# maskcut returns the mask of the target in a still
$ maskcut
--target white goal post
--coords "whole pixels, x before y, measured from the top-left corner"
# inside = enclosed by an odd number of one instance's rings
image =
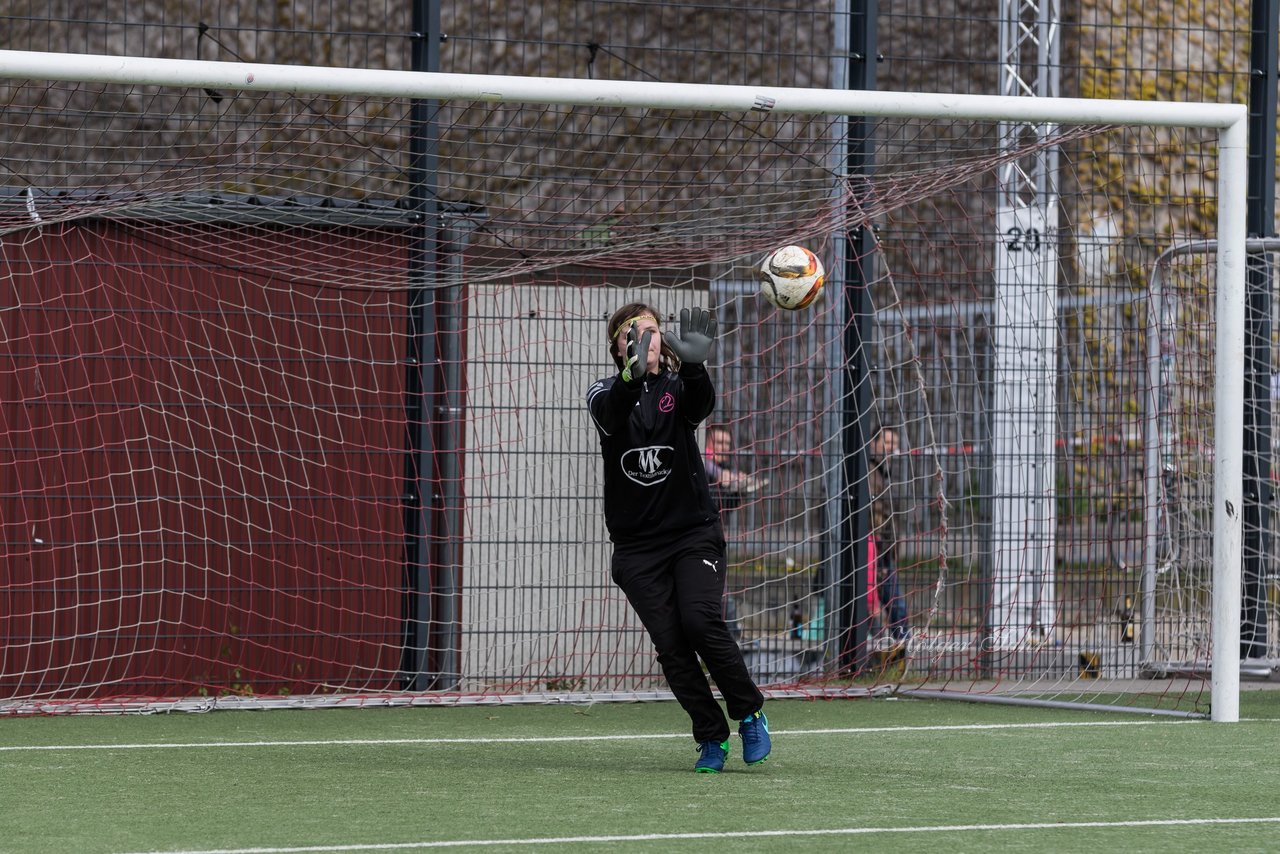
[[[1218,142],[1214,388],[1212,627],[1211,717],[1215,721],[1238,721],[1241,613],[1242,486],[1245,292],[1246,282],[1247,111],[1244,105],[849,91],[429,73],[351,68],[328,68],[0,50],[0,79],[185,87],[199,89],[325,95],[359,95],[490,104],[534,104],[796,115],[963,119],[1076,126],[1189,127],[1217,132]]]

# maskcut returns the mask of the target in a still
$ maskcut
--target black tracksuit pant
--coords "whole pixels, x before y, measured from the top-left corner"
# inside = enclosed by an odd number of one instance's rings
[[[723,697],[730,717],[742,721],[763,706],[763,696],[754,683],[723,616],[726,562],[723,540],[715,533],[695,532],[676,541],[615,548],[612,564],[612,576],[645,626],[657,652],[657,660],[674,695],[691,718],[695,741],[727,741],[730,729],[699,662],[700,657]]]

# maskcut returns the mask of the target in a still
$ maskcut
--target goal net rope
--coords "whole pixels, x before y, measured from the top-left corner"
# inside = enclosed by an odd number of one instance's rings
[[[1242,263],[1233,252],[1180,255],[1151,283],[1160,253],[1184,241],[1218,239],[1222,114],[1125,127],[1114,112],[1028,124],[947,112],[852,119],[761,99],[749,107],[541,103],[535,98],[353,93],[363,79],[402,84],[406,76],[334,69],[310,88],[244,84],[161,78],[168,65],[133,82],[66,82],[3,69],[0,162],[1,380],[4,580],[0,580],[0,712],[665,697],[648,638],[609,578],[598,443],[582,401],[589,383],[612,372],[603,320],[622,303],[711,307],[722,329],[709,365],[719,398],[709,423],[729,436],[715,460],[743,477],[717,489],[730,557],[726,614],[755,677],[774,697],[911,692],[1209,713],[1211,669],[1234,628],[1214,574],[1240,537],[1214,537],[1223,460],[1239,457],[1214,427],[1220,395],[1221,271]],[[823,299],[803,312],[779,312],[759,297],[755,268],[766,252],[792,242],[817,251],[829,273]],[[1002,220],[998,176],[1052,150],[1060,163],[1053,198]],[[873,158],[854,171],[855,133],[872,141]]]

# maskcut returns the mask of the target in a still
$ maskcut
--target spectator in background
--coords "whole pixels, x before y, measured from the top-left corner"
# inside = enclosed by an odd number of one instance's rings
[[[873,541],[874,567],[874,596],[869,597],[870,602],[879,604],[872,611],[873,618],[880,616],[879,610],[883,609],[890,637],[897,642],[905,642],[909,636],[907,608],[897,578],[898,523],[893,484],[893,460],[900,452],[900,444],[897,432],[890,428],[881,428],[871,440],[868,450],[868,476],[871,505],[871,536]]]
[[[730,468],[730,457],[734,449],[732,434],[725,426],[713,425],[707,427],[704,449],[704,462],[713,501],[722,514],[740,507],[743,497],[759,490],[768,482],[749,473]]]
[[[729,467],[734,449],[733,437],[729,429],[719,425],[709,425],[706,430],[703,459],[712,500],[726,524],[730,513],[741,505],[743,496],[757,491],[766,485],[767,481]],[[742,626],[734,591],[726,589],[724,608],[726,621],[735,640],[741,640]]]

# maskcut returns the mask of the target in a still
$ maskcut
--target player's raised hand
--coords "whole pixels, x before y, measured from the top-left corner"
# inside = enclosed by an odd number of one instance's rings
[[[683,364],[700,364],[705,362],[709,354],[717,332],[717,323],[710,312],[700,307],[681,309],[679,329],[667,334],[667,342]]]
[[[622,381],[629,384],[641,381],[647,372],[648,356],[653,333],[653,329],[648,329],[641,336],[637,323],[633,321],[628,327],[625,358],[621,374]]]

